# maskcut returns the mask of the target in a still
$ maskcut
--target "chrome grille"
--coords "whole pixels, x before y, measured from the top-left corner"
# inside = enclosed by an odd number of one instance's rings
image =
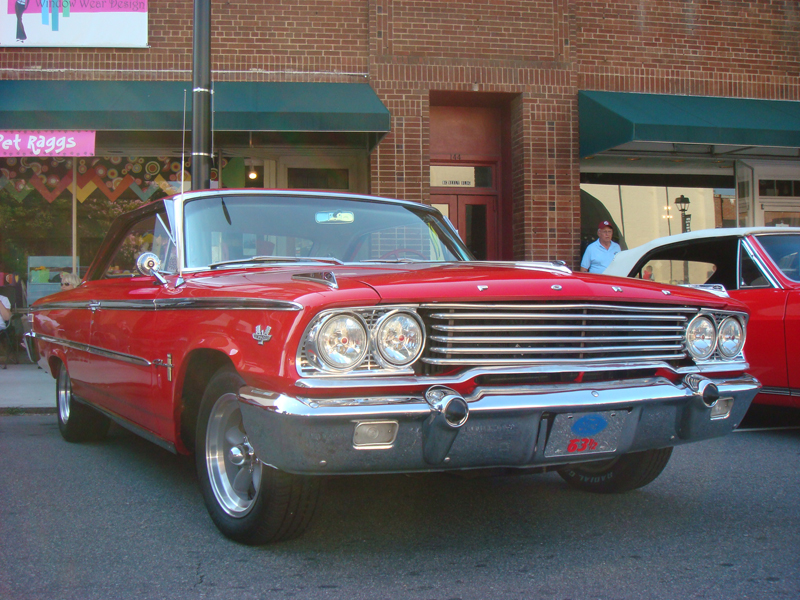
[[[536,304],[424,304],[419,309],[428,329],[428,344],[422,359],[425,364],[443,366],[560,364],[578,365],[592,363],[662,361],[678,361],[687,357],[684,342],[686,326],[699,309],[685,307],[595,304],[588,303]]]

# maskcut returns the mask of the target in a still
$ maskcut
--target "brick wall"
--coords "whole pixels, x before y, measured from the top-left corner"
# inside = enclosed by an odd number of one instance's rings
[[[800,65],[800,3],[790,0],[760,0],[756,1],[710,0],[689,2],[682,0],[664,0],[599,2],[580,0],[575,2],[573,15],[576,37],[573,46],[580,89],[800,100],[798,72]]]
[[[287,0],[280,1],[212,0],[211,46],[213,79],[221,81],[316,81],[365,81],[369,63],[368,4],[365,0]],[[149,0],[148,34],[150,49],[66,48],[0,48],[0,77],[7,79],[54,79],[77,80],[117,79],[140,80],[192,80],[193,4],[192,0]]]

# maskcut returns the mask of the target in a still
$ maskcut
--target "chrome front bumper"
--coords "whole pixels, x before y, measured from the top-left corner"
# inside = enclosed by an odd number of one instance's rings
[[[677,385],[661,377],[587,384],[478,388],[473,395],[462,399],[467,408],[456,400],[447,406],[449,395],[440,403],[443,388],[435,386],[425,394],[386,397],[319,399],[296,398],[246,386],[238,394],[248,440],[263,463],[291,473],[310,474],[396,473],[496,467],[540,467],[608,458],[625,453],[665,447],[726,435],[738,426],[761,386],[750,375],[727,380],[690,375]],[[554,456],[546,450],[557,414],[601,413],[607,411],[624,412],[614,451],[590,454]],[[377,431],[376,443],[369,443],[372,432]]]

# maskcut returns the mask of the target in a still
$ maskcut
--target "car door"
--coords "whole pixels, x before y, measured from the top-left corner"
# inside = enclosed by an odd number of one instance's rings
[[[756,377],[764,387],[761,394],[776,392],[782,394],[789,388],[785,323],[786,309],[789,293],[770,273],[765,263],[752,244],[743,239],[740,243],[738,289],[728,291],[730,296],[743,302],[749,310],[750,314],[747,331],[747,339],[744,352],[751,366],[749,373]]]
[[[155,277],[141,274],[136,267],[136,261],[143,253],[154,252],[165,265],[169,262],[170,235],[163,214],[150,214],[130,227],[99,278],[92,282],[93,301],[90,337],[92,349],[91,375],[88,382],[93,391],[93,398],[96,403],[133,424],[150,432],[164,431],[162,412],[155,405],[158,396],[155,392],[156,370],[162,364],[155,354],[156,301],[163,293],[162,286]]]
[[[783,327],[784,335],[782,339],[786,368],[785,384],[782,380],[774,385],[768,377],[761,381],[764,387],[758,398],[762,403],[766,399],[769,403],[787,406],[800,406],[800,354],[797,350],[797,342],[800,332],[800,274],[800,235],[776,228],[773,232],[760,234],[748,239],[748,243],[765,271],[769,274],[775,288],[779,288],[774,301],[776,305],[773,309],[766,303],[762,302],[762,311],[771,311],[776,315],[782,310]],[[774,345],[780,342],[778,338],[764,343]],[[764,352],[768,357],[770,349],[765,347]]]

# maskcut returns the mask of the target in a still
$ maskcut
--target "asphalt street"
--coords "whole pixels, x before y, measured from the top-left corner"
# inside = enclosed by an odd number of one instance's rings
[[[592,599],[662,598],[745,599],[800,598],[800,429],[738,431],[725,438],[679,447],[661,477],[641,490],[621,495],[592,495],[570,490],[556,474],[463,479],[449,475],[348,477],[328,480],[316,518],[305,537],[262,549],[238,545],[222,537],[208,519],[197,485],[191,460],[171,454],[114,426],[107,441],[75,445],[60,438],[54,415],[0,415],[0,599],[208,598],[475,599],[499,598]]]

